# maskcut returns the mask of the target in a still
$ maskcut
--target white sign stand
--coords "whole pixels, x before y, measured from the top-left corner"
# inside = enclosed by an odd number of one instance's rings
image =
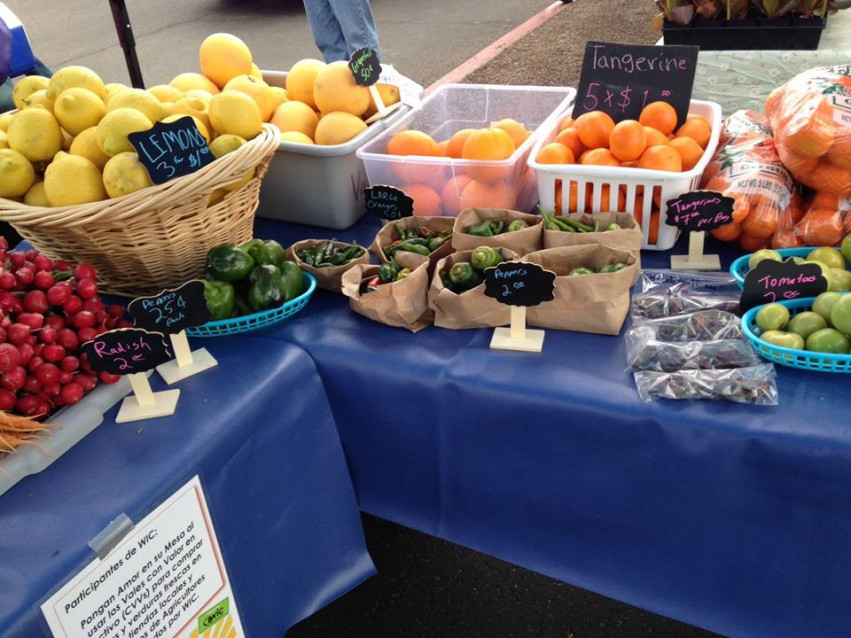
[[[216,366],[218,362],[204,347],[191,352],[185,330],[178,333],[169,335],[175,355],[175,359],[157,366],[157,371],[165,381],[169,385]]]
[[[367,125],[384,118],[396,110],[401,107],[401,102],[397,102],[388,107],[384,103],[379,93],[375,84],[371,84],[368,88],[371,96],[375,103],[377,108],[377,112],[365,121]]]
[[[500,327],[495,328],[490,344],[490,349],[497,349],[532,352],[541,352],[545,335],[545,330],[526,329],[526,306],[510,306],[511,316],[510,328]]]
[[[172,415],[175,411],[180,391],[179,389],[157,392],[152,392],[147,375],[143,372],[128,375],[134,394],[125,398],[116,417],[116,422],[121,423]]]
[[[687,256],[681,255],[673,255],[671,258],[671,266],[672,270],[721,270],[720,259],[718,255],[703,255],[705,235],[705,231],[691,231],[689,239],[689,251]]]

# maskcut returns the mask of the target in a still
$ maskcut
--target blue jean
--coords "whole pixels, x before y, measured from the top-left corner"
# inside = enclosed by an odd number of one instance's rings
[[[326,62],[348,60],[355,50],[365,47],[373,48],[381,59],[377,32],[369,0],[303,0],[315,43],[321,52]]]

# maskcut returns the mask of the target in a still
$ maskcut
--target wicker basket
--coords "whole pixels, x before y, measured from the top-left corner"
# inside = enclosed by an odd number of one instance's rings
[[[254,215],[258,202],[261,181],[280,142],[280,133],[275,125],[265,124],[261,134],[239,148],[192,174],[118,198],[74,206],[44,208],[31,206],[0,198],[0,219],[8,222],[39,251],[52,259],[91,263],[97,268],[100,287],[103,292],[131,296],[153,294],[201,275],[205,265],[206,254],[211,247],[225,243],[242,243],[252,238]],[[253,167],[256,175],[243,186],[227,194],[221,202],[208,207],[207,202],[213,191],[238,179]]]

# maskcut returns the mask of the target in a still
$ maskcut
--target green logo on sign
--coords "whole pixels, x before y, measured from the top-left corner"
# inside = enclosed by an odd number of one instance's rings
[[[207,630],[226,617],[229,613],[229,599],[226,598],[209,610],[200,615],[198,621],[198,628],[199,634],[203,634]]]

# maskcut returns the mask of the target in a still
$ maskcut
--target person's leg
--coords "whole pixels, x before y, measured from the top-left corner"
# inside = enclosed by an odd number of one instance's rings
[[[341,28],[347,47],[347,59],[357,49],[367,47],[375,50],[381,60],[381,55],[377,31],[369,0],[328,0]]]
[[[309,21],[314,40],[326,62],[348,59],[347,46],[344,36],[334,12],[328,0],[303,0],[304,7]]]

